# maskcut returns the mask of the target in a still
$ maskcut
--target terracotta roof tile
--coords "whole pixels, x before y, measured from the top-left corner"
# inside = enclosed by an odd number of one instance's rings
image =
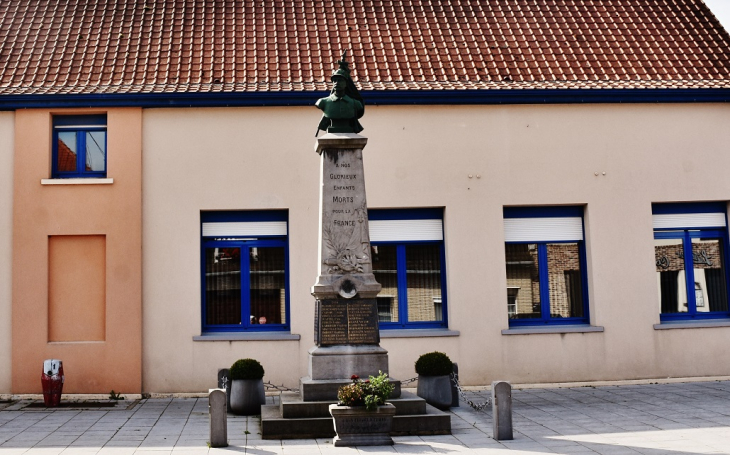
[[[182,0],[81,0],[73,2],[42,0],[7,0],[0,3],[0,94],[206,92],[229,91],[300,91],[325,90],[336,59],[346,47],[353,53],[353,78],[365,90],[425,90],[462,89],[730,87],[730,38],[701,0],[361,0],[315,2],[311,0],[270,0],[266,1]]]

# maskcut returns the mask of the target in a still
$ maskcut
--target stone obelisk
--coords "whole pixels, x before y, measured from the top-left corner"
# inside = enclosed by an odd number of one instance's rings
[[[343,55],[339,69],[332,75],[333,89],[329,97],[320,99],[316,105],[325,113],[318,127],[328,133],[318,138],[315,150],[320,156],[320,227],[318,264],[319,274],[311,290],[316,302],[315,329],[315,345],[309,352],[308,377],[301,379],[301,393],[303,401],[324,400],[335,400],[338,386],[351,382],[352,374],[363,378],[388,371],[388,352],[379,346],[380,339],[376,296],[381,289],[372,272],[366,195],[362,154],[368,139],[358,134],[362,129],[358,121],[364,112],[362,101],[349,75],[348,65]]]

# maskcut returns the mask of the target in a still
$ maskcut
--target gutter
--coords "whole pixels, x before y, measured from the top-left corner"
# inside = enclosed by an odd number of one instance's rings
[[[380,90],[364,90],[360,92],[368,105],[471,105],[568,104],[641,103],[730,103],[730,88],[688,88],[666,89],[636,88],[565,89],[553,89],[459,90]],[[328,91],[288,91],[284,92],[213,92],[179,93],[63,94],[33,95],[0,95],[0,111],[36,108],[140,107],[145,108],[299,106],[312,106],[317,99],[329,95]]]

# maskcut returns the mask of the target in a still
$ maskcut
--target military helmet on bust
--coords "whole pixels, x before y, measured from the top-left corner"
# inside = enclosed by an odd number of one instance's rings
[[[350,75],[348,71],[342,68],[338,68],[332,75],[330,79],[330,80],[334,82],[336,78],[340,77],[346,79],[350,79]]]

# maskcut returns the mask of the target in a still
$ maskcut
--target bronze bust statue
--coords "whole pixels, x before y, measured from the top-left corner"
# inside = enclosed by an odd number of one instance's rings
[[[342,55],[342,60],[338,60],[339,67],[330,78],[333,84],[330,96],[320,99],[315,103],[316,107],[323,111],[323,116],[319,123],[316,136],[320,130],[332,133],[359,133],[364,129],[358,121],[364,114],[364,102],[350,76],[349,64],[346,60],[346,51]]]

